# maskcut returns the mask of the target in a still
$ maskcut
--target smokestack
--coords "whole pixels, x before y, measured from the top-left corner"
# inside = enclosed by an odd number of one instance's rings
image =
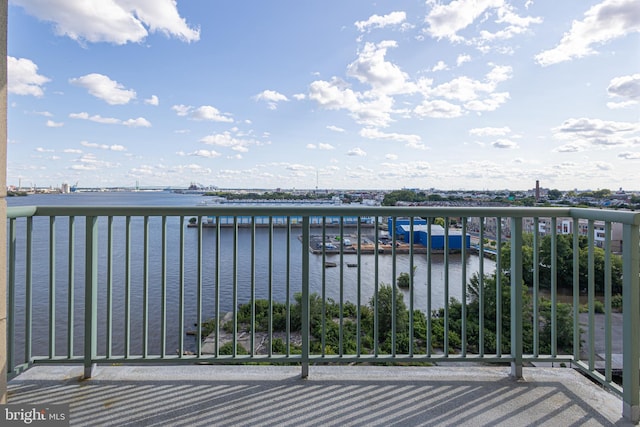
[[[540,198],[540,191],[539,180],[536,180],[536,184],[535,195],[536,202],[538,202]]]

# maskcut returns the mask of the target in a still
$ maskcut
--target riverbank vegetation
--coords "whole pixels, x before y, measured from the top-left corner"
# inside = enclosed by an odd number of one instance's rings
[[[425,354],[430,341],[429,352],[440,353],[444,350],[445,315],[448,315],[448,352],[454,353],[462,352],[462,302],[451,298],[446,311],[442,308],[432,311],[430,320],[421,310],[413,310],[413,332],[411,336],[409,318],[410,314],[401,291],[385,284],[380,284],[377,297],[372,297],[366,305],[358,306],[350,302],[339,303],[331,299],[324,301],[316,294],[310,296],[310,351],[315,354],[322,353],[329,355],[342,354],[348,355],[357,353],[359,344],[361,354],[372,354],[377,350],[379,354],[391,354],[395,350],[395,354],[409,354],[411,341],[413,354]],[[498,351],[497,337],[500,336],[499,351],[507,354],[510,350],[510,290],[508,278],[502,277],[500,302],[496,300],[496,275],[485,276],[482,282],[476,274],[471,278],[466,306],[466,352],[478,354],[482,341],[484,353],[494,353]],[[256,300],[253,306],[249,303],[240,305],[237,322],[239,331],[251,332],[252,315],[254,319],[256,333],[283,332],[299,335],[301,330],[301,295],[297,294],[289,310],[284,303]],[[558,346],[559,351],[571,352],[573,335],[572,311],[570,305],[560,303],[557,308]],[[549,352],[551,348],[551,302],[541,299],[538,317],[540,332],[540,352]],[[523,344],[525,353],[533,352],[533,327],[532,300],[526,286],[523,290]],[[483,287],[483,339],[480,338],[479,304],[481,283]],[[274,353],[285,353],[287,349],[282,339],[278,337],[271,346]],[[220,326],[227,333],[233,333],[233,321],[228,321]],[[299,354],[301,346],[291,343],[289,352]],[[498,303],[501,307],[500,334],[497,329]],[[427,321],[431,324],[431,336],[427,339]],[[221,352],[233,349],[221,342]],[[213,331],[215,324],[209,321],[210,330],[204,331],[205,335]]]
[[[442,353],[446,344],[448,353],[509,353],[511,342],[511,323],[510,242],[505,242],[501,249],[501,265],[497,272],[481,277],[475,273],[468,282],[465,302],[452,298],[446,306],[427,314],[419,310],[409,311],[404,301],[403,290],[411,289],[410,273],[400,273],[395,285],[380,284],[377,293],[366,304],[358,306],[351,302],[337,302],[332,299],[324,300],[316,294],[310,295],[310,349],[311,353],[338,354],[402,354]],[[573,308],[571,304],[558,302],[553,311],[551,300],[541,297],[537,302],[538,311],[534,314],[534,301],[530,290],[533,285],[533,235],[525,234],[523,238],[522,340],[524,353],[549,354],[552,350],[552,311],[556,313],[556,347],[559,354],[573,352]],[[289,309],[285,303],[256,300],[254,304],[240,304],[237,317],[238,331],[251,332],[251,323],[255,323],[255,333],[274,332],[287,332],[300,335],[301,327],[301,295],[297,294]],[[558,288],[573,289],[573,257],[572,236],[558,235],[556,239],[556,281]],[[551,236],[545,236],[540,240],[538,260],[538,285],[542,290],[551,288]],[[613,293],[611,300],[613,309],[621,309],[622,262],[619,256],[612,255],[610,261],[612,268],[611,281]],[[604,290],[605,251],[600,248],[593,248],[593,254],[595,291],[600,295]],[[580,237],[579,242],[579,287],[587,290],[589,253],[587,239]],[[272,343],[272,352],[286,352],[286,344],[280,338]],[[602,302],[596,300],[594,312],[605,312]],[[233,322],[220,325],[228,333],[233,333]],[[300,351],[299,345],[291,344],[288,351],[295,353]],[[538,327],[538,341],[534,341],[534,325]],[[414,322],[410,326],[410,315]],[[580,307],[582,313],[586,307]]]

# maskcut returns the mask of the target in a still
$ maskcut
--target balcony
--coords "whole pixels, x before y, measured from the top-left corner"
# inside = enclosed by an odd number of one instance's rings
[[[434,424],[467,423],[505,424],[552,423],[608,424],[622,418],[636,423],[640,415],[639,341],[640,311],[640,215],[629,212],[564,208],[422,208],[205,206],[199,207],[25,207],[8,209],[8,351],[9,403],[43,401],[72,402],[72,419],[81,420],[87,409],[105,421],[126,414],[130,423],[161,423],[163,415],[178,423],[205,425],[222,413],[229,424],[292,423],[300,419],[325,424],[414,424],[431,418]],[[139,407],[158,414],[142,417]]]

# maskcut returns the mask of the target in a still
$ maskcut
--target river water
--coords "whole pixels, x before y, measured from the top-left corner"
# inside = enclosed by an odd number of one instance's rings
[[[234,301],[234,276],[237,302],[241,304],[250,300],[253,281],[256,298],[268,298],[270,293],[275,301],[285,302],[288,288],[291,299],[301,288],[302,245],[299,238],[300,230],[294,227],[288,236],[286,229],[274,228],[271,246],[267,227],[256,230],[254,264],[251,256],[252,236],[250,228],[239,228],[234,257],[234,230],[226,227],[221,230],[219,264],[217,272],[216,233],[215,228],[204,228],[202,239],[202,262],[198,262],[198,234],[196,228],[186,228],[184,232],[185,244],[184,293],[185,329],[191,329],[198,322],[197,313],[198,274],[202,277],[202,307],[203,319],[215,317],[216,293],[220,292],[220,313],[232,310]],[[131,352],[139,351],[143,334],[144,278],[146,272],[149,285],[147,295],[149,310],[149,329],[149,348],[152,353],[158,351],[161,319],[162,279],[161,218],[151,217],[149,223],[148,270],[144,270],[143,218],[133,217],[131,221],[130,259],[131,265],[130,312]],[[374,293],[376,273],[379,283],[394,283],[394,263],[391,255],[379,255],[377,268],[374,255],[344,254],[342,266],[339,255],[327,255],[325,261],[338,263],[336,268],[325,268],[322,256],[310,254],[310,291],[338,300],[357,302],[359,294],[361,304],[367,304]],[[204,196],[158,192],[83,192],[61,195],[37,195],[7,198],[8,205],[115,206],[195,206],[203,200]],[[45,354],[48,344],[48,335],[49,239],[47,218],[34,218],[33,270],[34,354]],[[467,278],[480,269],[480,259],[475,255],[469,255],[463,260],[460,254],[449,255],[449,268],[445,269],[444,254],[434,254],[432,260],[431,285],[431,308],[436,309],[445,305],[445,296],[460,299],[464,284],[462,280],[464,265]],[[177,348],[179,337],[186,331],[179,331],[180,281],[180,220],[174,217],[167,220],[167,266],[166,270],[167,332],[167,349]],[[114,354],[122,354],[125,325],[125,263],[126,255],[124,218],[114,218],[112,280]],[[69,291],[68,256],[68,221],[61,217],[56,224],[56,346],[65,348],[68,328],[66,317]],[[106,341],[107,225],[105,217],[99,220],[99,351],[103,351]],[[82,353],[81,339],[84,324],[83,295],[84,262],[81,258],[75,265],[74,307],[75,351]],[[414,308],[426,311],[429,298],[426,255],[414,255]],[[21,272],[24,262],[24,245],[18,240],[16,301],[17,335],[23,335],[24,295],[24,276]],[[410,271],[409,255],[396,255],[395,276]],[[83,252],[84,219],[77,218],[76,255]],[[493,273],[495,266],[493,261],[485,259],[483,265],[485,274]],[[408,290],[401,291],[408,306],[411,298]],[[364,229],[362,234],[373,233],[372,229]],[[216,273],[221,278],[216,290]],[[359,268],[347,267],[359,262]],[[289,266],[287,266],[287,248],[289,253]]]

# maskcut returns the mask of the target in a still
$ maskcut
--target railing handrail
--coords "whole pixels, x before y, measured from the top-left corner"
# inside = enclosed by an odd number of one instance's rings
[[[520,218],[533,217],[562,217],[592,219],[598,221],[608,221],[634,225],[640,225],[640,213],[632,211],[608,210],[593,208],[551,207],[466,207],[400,206],[384,207],[331,205],[321,206],[292,205],[280,206],[233,206],[226,205],[222,206],[53,206],[19,206],[7,208],[7,218],[13,218],[35,216],[170,216],[174,215],[249,216],[259,216],[263,215],[284,216],[294,214],[300,216],[323,216],[329,211],[336,216],[417,216],[440,217],[483,216]]]

